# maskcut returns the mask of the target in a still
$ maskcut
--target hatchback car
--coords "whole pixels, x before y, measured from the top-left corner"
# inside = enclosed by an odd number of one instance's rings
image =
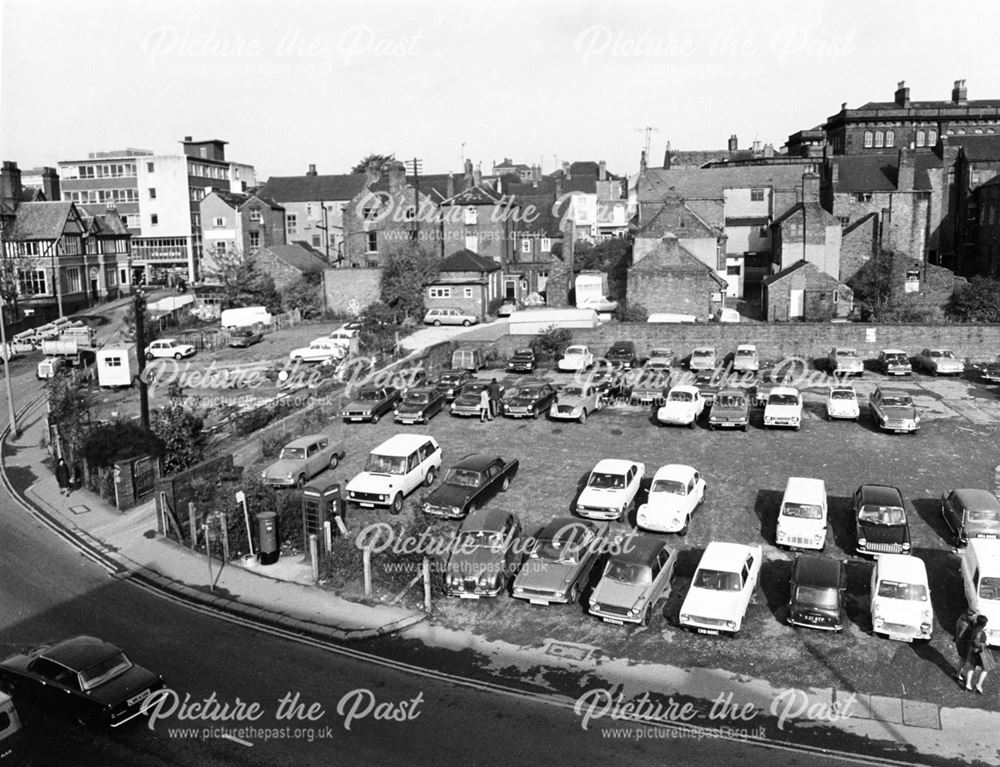
[[[833,631],[841,631],[845,624],[844,594],[846,583],[844,563],[834,558],[810,554],[800,554],[794,559],[790,579],[790,593],[786,620],[790,625]]]
[[[723,632],[734,634],[739,632],[759,578],[762,561],[762,547],[714,541],[708,544],[700,560],[689,589],[680,609],[680,625],[701,633],[717,635]]]
[[[825,403],[827,420],[845,419],[858,421],[860,415],[860,406],[857,393],[853,386],[847,385],[836,385],[830,387]]]
[[[1000,502],[995,495],[986,490],[972,489],[956,489],[941,496],[941,514],[948,527],[955,535],[959,545],[964,546],[972,539],[1000,539]]]
[[[911,549],[910,534],[903,496],[896,487],[870,484],[860,486],[853,495],[853,505],[857,543],[857,553],[864,555],[909,554]]]
[[[768,395],[764,411],[763,422],[765,427],[790,427],[796,430],[800,429],[802,420],[803,404],[802,396],[798,390],[792,387],[774,387]]]
[[[629,546],[609,555],[602,574],[588,602],[589,613],[608,623],[616,624],[635,623],[645,626],[649,624],[656,603],[668,593],[676,558],[674,553],[663,540],[651,535],[639,535],[632,538]]]
[[[644,463],[617,459],[603,459],[597,463],[588,478],[587,483],[577,498],[574,509],[577,514],[586,518],[614,520],[626,518],[634,508],[637,496],[645,474]]]
[[[183,344],[172,338],[167,338],[154,341],[147,347],[145,355],[147,360],[151,360],[159,358],[171,358],[178,360],[194,355],[196,351],[195,347],[189,344]]]
[[[960,376],[964,374],[965,370],[964,362],[956,357],[952,350],[944,348],[924,348],[915,358],[915,362],[920,369],[932,375],[953,375]]]
[[[760,367],[758,352],[756,346],[752,344],[743,344],[738,346],[734,354],[732,362],[732,370],[739,372],[755,372],[759,371]]]
[[[628,369],[637,366],[639,362],[634,342],[626,340],[620,340],[614,342],[607,352],[605,357],[611,365]]]
[[[325,434],[315,434],[302,437],[290,442],[283,447],[276,461],[263,470],[261,477],[265,484],[276,487],[304,486],[307,481],[324,470],[336,468],[345,453],[342,443],[334,442]]]
[[[933,613],[926,569],[923,561],[916,557],[893,554],[880,556],[876,561],[871,578],[870,604],[873,632],[895,640],[911,642],[915,639],[930,640],[933,627]]]
[[[749,424],[750,396],[748,392],[742,389],[729,388],[721,390],[715,395],[709,415],[709,429],[739,429],[745,432]]]
[[[903,376],[912,374],[912,366],[905,352],[898,349],[884,349],[880,353],[877,359],[877,366],[880,371],[888,376]]]
[[[881,429],[898,433],[914,433],[920,429],[920,417],[911,397],[907,392],[896,390],[888,390],[878,386],[869,398],[869,408],[872,419]]]
[[[436,326],[447,325],[452,325],[469,326],[478,323],[478,318],[474,315],[456,308],[432,308],[426,312],[423,320],[424,324]]]
[[[675,464],[669,464],[659,468],[653,476],[646,501],[638,508],[636,522],[638,528],[655,532],[675,533],[684,537],[688,532],[694,511],[704,501],[707,485],[705,481],[697,470],[690,466]]]

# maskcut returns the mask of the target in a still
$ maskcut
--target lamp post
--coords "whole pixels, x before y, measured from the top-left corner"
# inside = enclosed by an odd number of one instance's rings
[[[6,395],[8,407],[8,415],[11,434],[16,438],[20,436],[20,431],[17,423],[10,378],[9,361],[9,350],[7,345],[5,312],[4,311],[7,302],[4,298],[0,297],[0,347],[2,350]]]

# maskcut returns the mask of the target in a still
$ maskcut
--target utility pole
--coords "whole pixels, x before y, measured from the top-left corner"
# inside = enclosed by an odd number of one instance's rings
[[[414,212],[414,241],[419,244],[420,210],[419,183],[420,172],[422,169],[422,160],[415,157],[411,160],[412,172],[414,179],[415,201]]]
[[[145,328],[144,324],[146,303],[143,290],[139,289],[134,296],[133,307],[135,315],[135,330],[137,353],[138,383],[140,399],[140,416],[142,428],[148,432],[150,426],[149,413],[148,392],[144,372],[146,360],[145,355]]]
[[[8,409],[8,415],[11,434],[17,439],[20,435],[20,431],[17,423],[12,391],[9,366],[9,349],[7,344],[6,329],[6,320],[4,316],[4,310],[7,304],[6,300],[0,297],[0,344],[2,344],[2,352],[6,394]]]

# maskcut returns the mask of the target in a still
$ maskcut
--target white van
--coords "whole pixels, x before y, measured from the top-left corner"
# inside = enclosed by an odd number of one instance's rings
[[[988,645],[1000,646],[1000,540],[994,539],[972,538],[962,556],[961,563],[961,573],[968,606],[976,612],[987,616],[988,622],[986,629]]]
[[[790,548],[823,550],[825,545],[828,512],[827,495],[824,481],[820,479],[797,477],[790,477],[787,482],[778,516],[776,539],[777,545]]]
[[[223,310],[220,317],[222,328],[236,328],[249,327],[255,325],[270,325],[274,319],[264,306],[250,306]]]
[[[416,434],[396,434],[371,451],[364,470],[353,478],[346,486],[347,501],[369,509],[378,506],[388,507],[395,515],[402,511],[403,498],[422,484],[431,485],[441,465],[442,451],[434,437]]]

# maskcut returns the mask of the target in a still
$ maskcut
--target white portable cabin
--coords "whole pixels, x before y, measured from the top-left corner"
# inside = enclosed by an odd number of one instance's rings
[[[270,325],[274,319],[264,306],[251,306],[223,310],[220,316],[220,320],[222,328],[231,328],[250,327],[254,325]]]
[[[584,270],[575,279],[576,307],[584,307],[588,304],[605,302],[608,294],[608,275],[602,271]]]
[[[96,355],[97,374],[98,384],[102,387],[128,387],[132,385],[134,377],[138,374],[138,359],[135,345],[126,347],[108,348],[98,351]]]
[[[596,328],[599,324],[598,313],[593,309],[530,309],[514,312],[508,319],[509,335],[535,335],[553,326],[560,328],[572,329],[579,328]]]

